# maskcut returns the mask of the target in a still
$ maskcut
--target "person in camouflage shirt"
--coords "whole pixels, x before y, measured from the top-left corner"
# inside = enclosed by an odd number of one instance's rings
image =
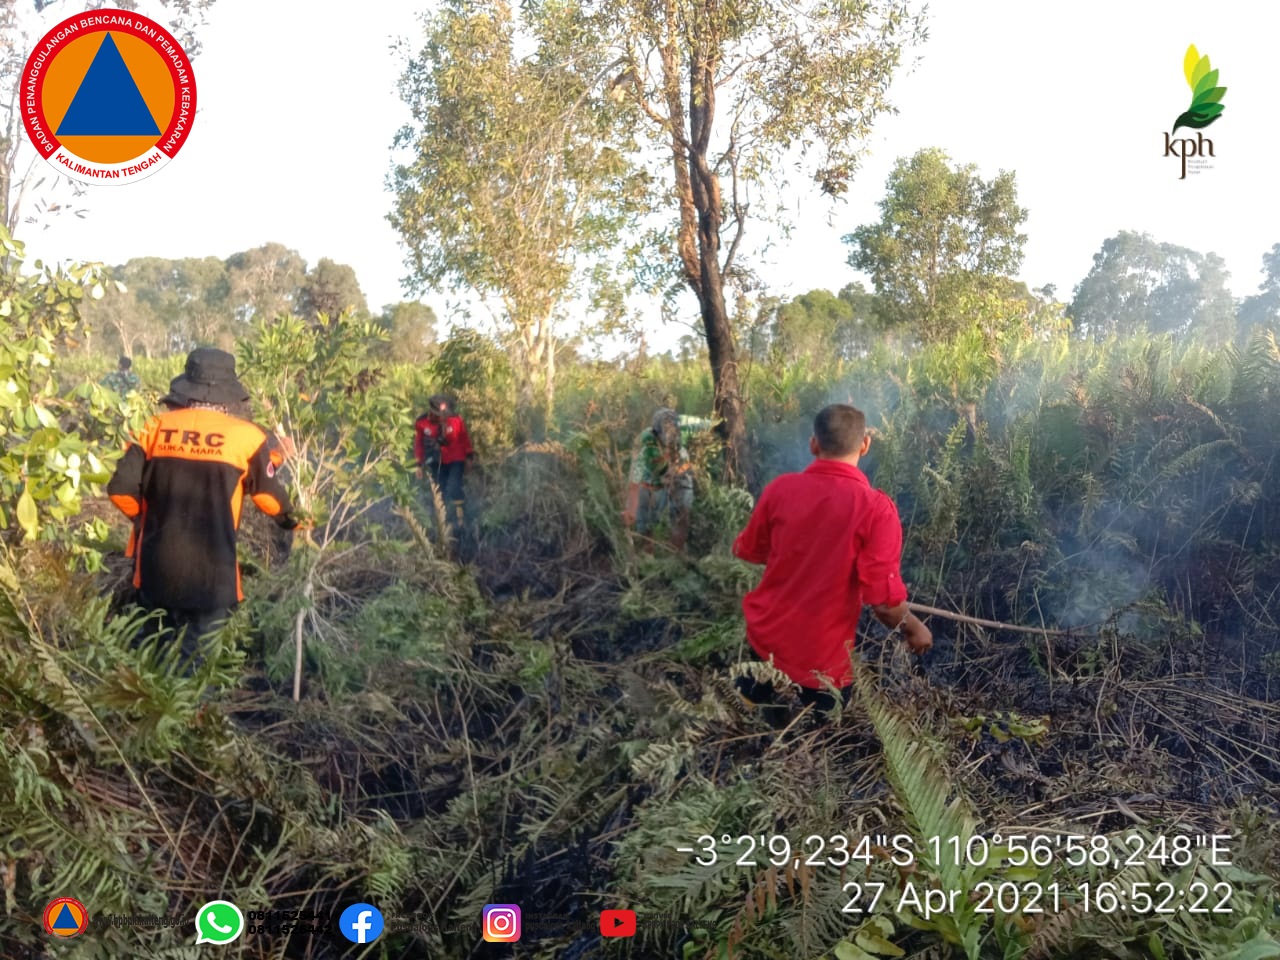
[[[671,545],[681,551],[688,537],[690,513],[694,497],[692,467],[686,445],[695,434],[710,429],[713,421],[693,417],[677,415],[673,409],[661,408],[655,414],[651,426],[638,437],[633,452],[626,507],[623,516],[624,524],[643,536],[664,519],[671,522]]]
[[[107,375],[101,382],[102,386],[112,389],[122,397],[137,390],[140,385],[139,377],[131,369],[132,364],[130,358],[126,356],[120,356],[118,364],[118,369]]]

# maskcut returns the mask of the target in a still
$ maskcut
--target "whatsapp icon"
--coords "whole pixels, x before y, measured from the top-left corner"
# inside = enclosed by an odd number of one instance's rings
[[[205,943],[228,944],[237,939],[244,930],[244,916],[237,906],[229,901],[215,900],[206,903],[200,907],[196,915],[197,945]]]

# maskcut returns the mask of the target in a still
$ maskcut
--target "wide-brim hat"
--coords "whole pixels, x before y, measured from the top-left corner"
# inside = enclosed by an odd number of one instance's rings
[[[236,376],[234,356],[224,351],[212,348],[196,348],[187,357],[185,372],[171,381],[169,393],[161,400],[181,404],[193,401],[222,404],[241,402],[249,399],[249,394]]]

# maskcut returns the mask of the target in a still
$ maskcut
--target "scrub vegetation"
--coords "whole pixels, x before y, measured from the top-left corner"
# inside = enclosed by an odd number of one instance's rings
[[[418,365],[390,360],[385,326],[347,315],[259,320],[239,343],[240,374],[254,393],[251,414],[295,441],[289,481],[316,528],[286,545],[250,516],[243,544],[248,598],[194,677],[182,676],[167,649],[132,642],[140,624],[127,605],[126,527],[99,495],[124,436],[176,373],[173,361],[138,359],[144,390],[126,399],[96,385],[112,358],[85,354],[77,307],[102,293],[103,274],[20,275],[17,244],[5,282],[3,512],[0,803],[4,957],[195,957],[190,926],[144,930],[96,926],[79,939],[55,942],[39,930],[44,902],[76,895],[93,915],[181,914],[218,897],[250,910],[311,910],[330,920],[357,899],[379,905],[389,929],[371,949],[329,933],[248,933],[223,952],[241,958],[477,957],[484,903],[521,903],[526,929],[512,956],[738,958],[1258,958],[1280,955],[1273,887],[1278,863],[1277,649],[1280,357],[1274,326],[1259,322],[1235,343],[1209,347],[1145,331],[1082,341],[1064,330],[977,332],[903,350],[888,332],[845,357],[839,344],[800,360],[803,309],[790,309],[790,340],[765,327],[745,377],[752,451],[763,477],[803,465],[810,415],[830,400],[860,404],[878,433],[864,468],[900,504],[906,535],[904,575],[917,602],[1030,630],[991,629],[934,617],[935,650],[917,663],[864,622],[855,699],[831,728],[773,731],[733,694],[734,676],[771,671],[746,656],[738,602],[759,574],[727,551],[751,510],[751,492],[722,480],[717,449],[697,449],[697,505],[686,555],[632,542],[619,521],[630,443],[656,403],[710,410],[712,386],[702,362],[659,357],[617,367],[561,356],[556,429],[548,440],[513,447],[512,372],[500,347],[477,332],[457,331]],[[406,449],[414,404],[438,387],[453,390],[482,451],[466,536],[451,543],[437,501],[413,480]],[[1146,851],[1129,865],[1068,864],[1072,833]],[[642,914],[635,939],[601,939],[597,913],[616,906]],[[1157,912],[1164,891],[1199,884],[1208,910],[1230,885],[1230,913],[1192,913],[1184,895]],[[733,837],[712,867],[698,864],[704,835]],[[950,909],[926,916],[927,890],[960,892]],[[917,850],[914,869],[892,863],[893,836]],[[1218,862],[1194,838],[1229,834]],[[1058,883],[1059,903],[1027,892]],[[955,863],[950,838],[978,853]]]
[[[193,960],[213,948],[240,960],[458,960],[501,955],[537,960],[862,960],[891,957],[985,960],[1256,960],[1280,956],[1280,613],[1280,243],[1264,256],[1260,291],[1238,302],[1221,258],[1128,230],[1106,239],[1069,301],[1019,281],[1026,219],[1014,172],[983,173],[932,148],[897,162],[874,223],[850,227],[847,257],[870,281],[779,300],[744,236],[784,237],[797,174],[831,197],[846,194],[897,70],[924,36],[925,18],[903,2],[447,2],[430,15],[400,89],[413,121],[398,135],[387,208],[410,253],[406,289],[489,300],[495,329],[442,329],[422,302],[369,309],[352,267],[271,243],[224,258],[147,259],[58,271],[26,262],[10,231],[57,208],[8,200],[0,290],[0,955],[5,960]],[[932,608],[933,650],[915,660],[869,619],[858,625],[855,696],[829,726],[772,729],[734,691],[737,677],[786,682],[748,654],[739,604],[760,573],[729,553],[764,482],[805,465],[811,418],[832,401],[858,405],[876,432],[862,469],[897,502],[906,536],[902,570],[914,602]],[[243,413],[289,440],[286,480],[310,527],[288,538],[247,510],[240,542],[246,599],[190,676],[131,605],[128,526],[102,494],[125,444],[198,344],[230,348],[252,397]],[[621,520],[631,446],[658,406],[719,420],[716,434],[692,446],[696,495],[687,550],[630,535]],[[414,478],[411,424],[429,395],[452,394],[481,457],[467,481],[468,523],[455,538],[440,493]],[[656,296],[671,317],[688,308],[698,334],[655,356],[632,309],[638,293]],[[255,927],[227,947],[194,945],[193,910],[214,898],[235,902]],[[91,930],[63,941],[41,931],[44,904],[66,895],[88,905]],[[484,944],[479,915],[486,904],[521,904],[525,926],[518,944]],[[356,901],[377,905],[388,924],[374,945],[349,944],[335,919]],[[598,913],[616,907],[641,914],[635,938],[602,938]],[[124,353],[143,385],[124,398],[100,383]],[[265,911],[298,911],[297,927],[256,929]],[[177,924],[111,924],[110,916],[177,918]],[[592,347],[625,342],[614,362]]]

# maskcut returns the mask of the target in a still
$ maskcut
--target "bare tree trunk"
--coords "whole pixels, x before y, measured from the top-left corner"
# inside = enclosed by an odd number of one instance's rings
[[[713,376],[715,416],[721,421],[718,430],[727,447],[726,467],[730,476],[739,476],[750,482],[745,423],[734,339],[725,303],[720,255],[720,230],[724,219],[719,179],[707,159],[715,105],[715,70],[719,41],[712,24],[716,0],[707,0],[706,16],[698,16],[697,36],[688,65],[689,103],[687,135],[681,85],[683,81],[679,51],[680,25],[674,0],[665,3],[664,35],[660,50],[676,189],[681,213],[677,244],[687,282],[698,298]]]
[[[520,443],[545,439],[549,425],[554,394],[555,360],[550,317],[544,314],[538,321],[523,320],[516,325],[518,330],[516,368],[518,380],[519,407],[516,418],[516,442]]]
[[[544,390],[544,419],[546,432],[549,436],[552,427],[555,401],[556,352],[551,323],[549,319],[544,326],[546,359],[544,371],[545,375]]]
[[[750,483],[744,411],[738,374],[736,346],[726,307],[720,258],[720,233],[723,222],[723,204],[719,178],[707,159],[715,108],[715,58],[719,43],[709,15],[701,28],[710,34],[698,37],[690,63],[689,162],[693,205],[697,213],[697,241],[700,281],[695,290],[698,295],[713,377],[715,415],[721,422],[718,429],[727,446],[726,472]],[[708,7],[715,8],[714,0],[708,0]]]

